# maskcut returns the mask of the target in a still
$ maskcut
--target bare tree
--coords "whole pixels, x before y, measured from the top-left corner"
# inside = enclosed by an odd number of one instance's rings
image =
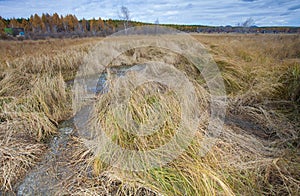
[[[251,17],[249,18],[241,24],[243,25],[241,26],[246,27],[250,27],[254,25],[255,24],[254,19],[252,19]]]
[[[253,20],[250,16],[250,18],[246,19],[244,22],[236,24],[238,25],[236,26],[247,28],[245,27],[250,27],[254,25],[255,23],[254,18]]]
[[[125,30],[126,34],[127,33],[128,23],[130,19],[130,12],[128,8],[124,6],[122,6],[121,9],[121,15],[119,16],[123,21],[124,26]]]
[[[159,33],[158,32],[159,19],[157,18],[155,22],[155,34]]]
[[[240,30],[239,31],[244,33],[248,33],[250,32],[250,28],[255,24],[254,18],[253,20],[250,16],[250,18],[246,19],[244,22],[240,23],[237,24],[238,27],[240,27]]]

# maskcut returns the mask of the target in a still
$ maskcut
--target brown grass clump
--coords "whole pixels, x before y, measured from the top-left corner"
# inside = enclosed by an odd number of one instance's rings
[[[61,110],[67,106],[66,98],[60,92],[58,88],[50,88],[53,87],[59,87],[54,85],[47,89],[44,83],[44,88],[41,89],[38,81],[35,86],[20,93],[10,92],[11,93],[9,97],[1,97],[0,121],[1,133],[0,144],[1,142],[0,151],[2,152],[1,161],[2,166],[0,172],[0,178],[1,186],[4,191],[12,190],[18,180],[22,179],[28,170],[41,158],[46,146],[42,141],[46,141],[50,136],[56,133],[57,120],[62,119],[66,115],[66,111]],[[55,84],[57,77],[50,82],[50,84]],[[62,103],[65,107],[60,107]],[[38,90],[34,89],[38,86]],[[63,103],[58,101],[66,101]]]
[[[32,132],[31,128],[35,127],[37,125],[47,125],[42,121],[38,121],[41,119],[37,119],[36,123],[33,119],[27,115],[21,115],[19,119],[12,114],[5,114],[1,113],[0,120],[1,118],[0,131],[0,164],[1,168],[0,173],[0,182],[2,191],[9,191],[13,190],[14,186],[38,160],[40,160],[42,154],[46,147],[44,144],[36,142],[39,136]],[[28,129],[30,129],[31,134],[28,134]],[[20,115],[19,113],[14,115]]]

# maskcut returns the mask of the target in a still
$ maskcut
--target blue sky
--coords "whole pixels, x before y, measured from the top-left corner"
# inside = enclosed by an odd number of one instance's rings
[[[262,26],[300,26],[300,0],[189,0],[185,1],[181,0],[137,0],[133,1],[127,0],[64,0],[43,0],[39,1],[35,0],[0,0],[0,14],[3,18],[22,17],[28,18],[31,14],[38,13],[38,14],[47,13],[51,14],[55,12],[63,15],[70,14],[75,14],[79,19],[84,18],[88,19],[101,17],[105,19],[111,18],[118,19],[120,7],[123,5],[129,9],[132,20],[147,22],[153,22],[158,18],[161,23],[192,24],[215,25],[234,25],[245,20],[250,17],[254,18],[255,25]]]

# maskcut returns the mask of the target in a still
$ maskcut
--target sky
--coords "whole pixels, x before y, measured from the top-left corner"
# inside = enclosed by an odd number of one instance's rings
[[[102,0],[40,0],[0,0],[0,15],[4,18],[18,18],[22,17],[27,18],[36,13],[40,15],[43,13],[47,13],[51,14],[56,13],[64,15],[69,14],[75,14],[78,19],[89,19],[93,18],[114,19],[119,19],[120,11],[120,6],[125,6],[129,9],[131,20],[137,21],[154,23],[158,19],[160,24],[192,24],[217,26],[234,25],[241,23],[251,17],[254,21],[254,24],[258,26],[300,26],[300,0],[185,0],[187,1],[179,0]]]

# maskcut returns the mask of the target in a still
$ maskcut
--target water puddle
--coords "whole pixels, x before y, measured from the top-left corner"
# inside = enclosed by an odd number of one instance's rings
[[[137,65],[133,66],[127,66],[111,67],[107,72],[103,72],[99,78],[99,79],[95,88],[89,90],[97,94],[100,94],[107,93],[109,88],[109,84],[107,84],[108,71],[110,73],[112,77],[121,77],[125,76],[126,73],[130,71],[140,71],[145,68],[145,65]]]

